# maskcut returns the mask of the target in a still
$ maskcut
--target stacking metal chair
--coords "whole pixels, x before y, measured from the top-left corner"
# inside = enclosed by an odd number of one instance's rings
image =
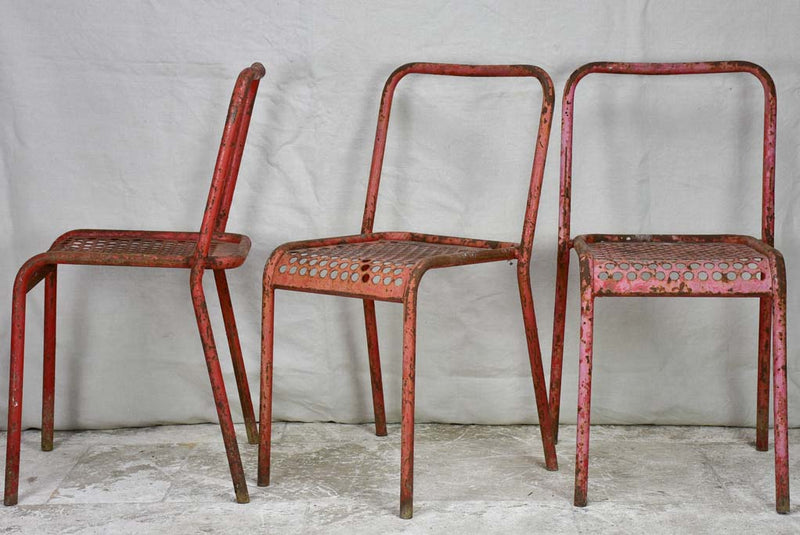
[[[563,97],[559,240],[551,376],[550,405],[557,433],[570,249],[576,249],[580,266],[581,310],[577,445],[574,502],[577,507],[587,505],[587,495],[594,304],[595,297],[628,296],[677,297],[755,297],[760,299],[756,439],[756,447],[760,452],[768,450],[768,419],[770,371],[770,335],[772,352],[775,454],[776,508],[779,513],[789,512],[786,352],[786,276],[783,256],[774,247],[774,183],[776,116],[776,94],[773,81],[763,67],[747,62],[672,63],[604,63],[589,63],[575,71],[567,82]],[[763,154],[762,239],[741,235],[611,235],[593,234],[570,237],[570,200],[572,183],[572,150],[574,95],[577,83],[590,73],[656,75],[735,73],[752,73],[762,84],[765,96]]]
[[[53,434],[57,266],[61,264],[174,268],[189,269],[191,295],[237,499],[241,503],[247,503],[249,498],[202,284],[205,269],[213,270],[218,292],[249,442],[255,444],[258,439],[253,409],[228,287],[225,270],[241,266],[250,250],[250,239],[244,235],[228,233],[225,230],[259,81],[266,72],[261,64],[256,63],[239,73],[232,95],[200,232],[101,230],[74,230],[61,235],[47,251],[31,258],[20,269],[14,283],[11,334],[9,403],[4,504],[13,505],[18,502],[26,294],[44,278],[45,284],[42,433],[41,448],[46,451],[53,449]]]
[[[265,486],[270,482],[270,448],[272,409],[274,299],[276,289],[332,294],[363,299],[376,432],[380,436],[386,435],[386,428],[374,302],[378,300],[403,303],[403,376],[400,517],[410,518],[412,514],[413,457],[415,380],[416,308],[418,287],[422,276],[430,269],[497,261],[517,260],[517,273],[530,361],[547,468],[554,471],[557,466],[530,285],[530,258],[554,100],[552,83],[546,72],[537,67],[522,65],[461,65],[426,63],[413,63],[399,67],[387,80],[381,100],[365,208],[360,234],[290,243],[279,246],[271,255],[264,272],[259,466],[258,485]],[[392,101],[397,84],[407,74],[420,74],[477,77],[535,77],[542,85],[543,99],[521,239],[519,243],[501,242],[404,232],[372,232]]]

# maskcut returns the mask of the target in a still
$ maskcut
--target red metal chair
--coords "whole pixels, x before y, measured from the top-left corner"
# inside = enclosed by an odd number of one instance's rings
[[[579,258],[581,289],[581,317],[577,446],[574,502],[576,506],[586,506],[587,494],[594,298],[613,296],[691,297],[756,297],[760,299],[756,447],[760,451],[768,450],[769,364],[771,334],[773,359],[776,508],[779,513],[789,512],[786,357],[786,277],[783,257],[774,247],[774,182],[776,115],[776,95],[773,81],[762,67],[748,62],[710,62],[706,63],[590,63],[576,70],[566,84],[563,99],[559,237],[551,377],[550,406],[557,433],[570,248],[575,248]],[[762,83],[765,96],[763,154],[762,239],[741,235],[583,235],[570,239],[570,209],[574,94],[578,82],[590,73],[656,75],[731,73],[751,73]]]
[[[59,236],[47,252],[34,256],[21,267],[14,283],[11,334],[9,403],[4,504],[13,505],[18,502],[26,293],[44,279],[45,283],[42,449],[49,452],[53,447],[53,434],[57,265],[62,264],[178,268],[189,269],[191,295],[238,503],[247,503],[249,498],[207,308],[202,282],[204,270],[213,270],[231,354],[249,442],[255,444],[258,439],[253,409],[232,307],[225,270],[240,266],[245,260],[251,244],[248,237],[225,232],[226,225],[259,81],[266,72],[261,64],[255,63],[239,74],[231,100],[200,232],[175,232],[108,230],[74,230]]]
[[[382,95],[361,234],[283,244],[274,251],[265,267],[263,285],[263,316],[259,460],[258,485],[269,485],[273,362],[274,293],[276,289],[332,294],[363,299],[376,431],[379,436],[386,435],[386,429],[374,302],[378,300],[404,303],[403,339],[403,377],[400,517],[411,518],[412,509],[416,308],[418,286],[424,273],[430,269],[497,261],[517,260],[517,273],[530,361],[547,468],[556,471],[557,466],[530,285],[530,257],[554,101],[552,83],[546,72],[537,67],[522,65],[459,65],[428,63],[412,63],[400,67],[388,78]],[[535,77],[543,88],[543,101],[522,234],[520,243],[490,241],[404,232],[372,232],[392,100],[396,86],[403,77],[411,73],[420,74],[477,77]]]

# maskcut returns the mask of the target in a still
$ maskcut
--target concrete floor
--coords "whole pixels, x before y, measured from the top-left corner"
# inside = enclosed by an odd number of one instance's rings
[[[38,431],[24,432],[19,506],[0,508],[0,533],[395,533],[800,533],[800,501],[787,516],[774,512],[773,454],[754,451],[754,429],[686,427],[593,427],[588,508],[572,507],[575,427],[562,425],[559,449],[560,472],[545,471],[537,426],[491,426],[417,425],[416,439],[415,517],[408,522],[397,518],[399,494],[399,426],[390,426],[389,437],[376,437],[369,425],[305,424],[278,423],[274,432],[272,485],[266,489],[255,486],[256,447],[245,444],[243,427],[237,427],[251,495],[251,504],[235,504],[220,434],[216,425],[171,426],[135,429],[57,433],[55,451],[40,452]],[[800,429],[790,431],[793,480],[800,472]]]

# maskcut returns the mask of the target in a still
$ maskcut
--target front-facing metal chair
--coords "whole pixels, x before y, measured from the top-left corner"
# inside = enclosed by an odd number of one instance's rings
[[[18,502],[26,298],[26,293],[44,279],[45,283],[42,449],[48,451],[53,449],[56,303],[57,268],[58,264],[174,268],[190,269],[190,290],[237,499],[241,504],[249,501],[248,493],[206,303],[202,282],[204,270],[213,270],[218,292],[249,442],[255,444],[257,440],[256,424],[225,272],[243,264],[250,249],[250,239],[246,236],[225,231],[258,85],[265,72],[261,64],[255,63],[239,74],[230,103],[200,232],[104,230],[72,230],[60,236],[47,251],[31,258],[20,268],[14,284],[12,309],[8,427],[4,503],[12,506]]]
[[[594,306],[595,297],[755,297],[760,299],[756,440],[756,449],[766,451],[768,447],[768,419],[770,371],[770,332],[773,359],[776,508],[781,514],[789,511],[786,356],[786,276],[783,257],[774,247],[774,190],[776,107],[775,86],[768,73],[758,65],[745,62],[672,63],[589,63],[575,71],[567,82],[563,94],[559,240],[551,376],[550,404],[556,429],[559,417],[560,390],[570,249],[576,249],[580,266],[581,310],[577,444],[574,504],[586,506],[587,496]],[[673,75],[731,73],[750,73],[763,85],[765,99],[764,117],[761,239],[740,235],[615,235],[593,234],[570,237],[574,95],[578,82],[591,73],[642,75]]]
[[[412,63],[400,67],[388,78],[382,96],[362,227],[359,235],[318,239],[281,245],[274,251],[265,267],[263,283],[263,316],[259,460],[258,485],[268,485],[270,480],[270,449],[272,406],[274,300],[276,289],[332,294],[362,299],[364,306],[376,433],[385,436],[386,429],[374,302],[378,300],[404,303],[403,339],[403,376],[400,517],[412,517],[416,323],[417,292],[422,276],[430,269],[498,261],[515,261],[531,368],[547,469],[556,470],[557,466],[530,284],[530,265],[531,251],[552,115],[554,97],[552,83],[546,72],[537,67],[522,65],[461,65],[426,63]],[[397,84],[408,74],[443,75],[469,77],[533,77],[539,81],[543,90],[542,105],[521,239],[518,243],[440,236],[407,232],[372,232],[392,100]]]

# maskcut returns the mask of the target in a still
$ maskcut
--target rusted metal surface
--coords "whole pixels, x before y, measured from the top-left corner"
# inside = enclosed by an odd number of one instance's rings
[[[376,435],[381,436],[387,436],[383,390],[380,357],[374,300],[364,299],[363,304],[365,321],[371,383],[376,431]]]
[[[781,254],[772,247],[774,238],[774,183],[776,116],[776,95],[773,81],[763,68],[747,61],[685,63],[590,63],[576,70],[567,83],[563,95],[559,235],[551,374],[550,407],[556,432],[559,418],[560,392],[570,248],[575,248],[579,260],[581,287],[581,318],[577,447],[576,452],[575,505],[586,506],[587,496],[594,298],[607,296],[702,297],[756,297],[760,299],[757,398],[756,448],[766,451],[769,401],[770,343],[771,336],[774,393],[776,505],[777,512],[786,513],[789,509],[785,324],[786,302],[786,278]],[[762,218],[761,239],[740,235],[614,235],[594,234],[570,237],[574,95],[578,82],[590,73],[653,75],[732,73],[750,73],[761,82],[765,94],[762,179]]]
[[[276,289],[330,294],[364,299],[373,400],[377,435],[385,434],[384,406],[373,301],[378,300],[404,303],[402,422],[401,427],[401,517],[412,517],[416,317],[417,288],[423,275],[430,269],[506,260],[516,260],[529,353],[547,467],[556,470],[557,463],[532,301],[529,275],[531,250],[551,123],[554,98],[552,82],[547,74],[537,67],[522,65],[461,65],[426,63],[412,63],[400,67],[388,78],[382,94],[362,225],[361,234],[288,243],[280,246],[272,254],[265,267],[263,279],[261,397],[258,485],[268,485],[270,477],[270,441],[272,414],[274,299]],[[419,74],[479,77],[532,77],[538,80],[543,90],[542,105],[520,242],[504,242],[404,232],[372,232],[392,101],[397,84],[407,74]]]
[[[9,392],[9,406],[4,504],[13,506],[18,500],[19,469],[24,349],[26,295],[40,280],[45,279],[45,307],[42,430],[42,450],[52,450],[55,372],[56,270],[58,264],[179,268],[190,270],[190,289],[237,499],[241,503],[246,503],[249,498],[202,286],[203,273],[207,269],[214,270],[249,439],[257,440],[256,426],[224,270],[237,267],[245,261],[251,242],[246,236],[224,232],[226,225],[252,110],[259,83],[266,72],[261,64],[255,63],[240,73],[232,95],[200,232],[97,230],[72,230],[60,236],[47,252],[34,256],[20,268],[14,284],[12,310]]]

